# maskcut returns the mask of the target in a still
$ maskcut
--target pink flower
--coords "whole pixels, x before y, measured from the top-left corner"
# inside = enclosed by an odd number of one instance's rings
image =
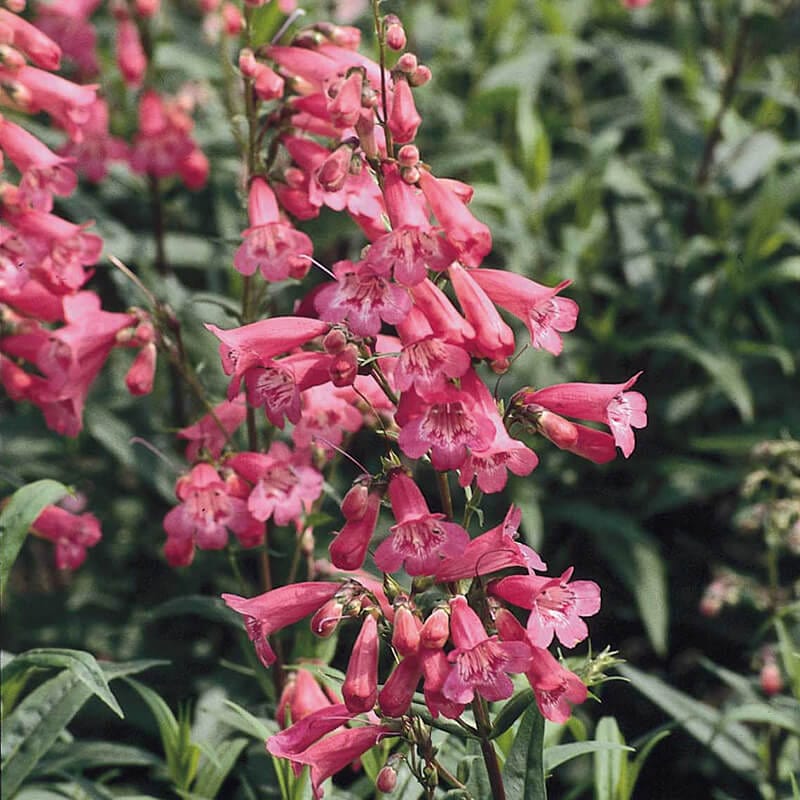
[[[310,765],[312,790],[315,800],[319,800],[324,794],[321,785],[325,780],[348,766],[387,735],[397,735],[389,727],[376,725],[366,725],[361,727],[346,729],[331,734],[301,752],[289,756],[293,762]],[[268,751],[275,755],[283,755],[270,745],[276,737],[272,737],[267,744]]]
[[[102,537],[99,521],[92,513],[73,514],[57,506],[47,506],[39,515],[34,522],[31,529],[36,535],[54,542],[56,546],[55,557],[57,569],[75,570],[85,561],[87,548],[95,546]]]
[[[329,547],[330,560],[337,568],[349,571],[359,569],[363,566],[367,551],[379,517],[382,495],[381,491],[368,489],[363,483],[357,483],[348,492],[342,502],[341,509],[346,522]]]
[[[274,663],[276,656],[268,642],[267,637],[289,625],[293,624],[312,614],[333,597],[342,585],[338,582],[299,582],[277,588],[252,598],[245,598],[231,594],[222,594],[222,598],[229,607],[244,616],[248,634],[262,663],[267,667]]]
[[[486,293],[493,302],[506,309],[524,322],[530,333],[533,348],[546,350],[554,355],[560,354],[563,344],[559,333],[573,330],[577,320],[578,306],[573,300],[556,296],[560,291],[570,285],[571,281],[564,281],[552,288],[543,286],[520,275],[504,270],[474,269],[469,274]]]
[[[558,724],[564,723],[572,714],[571,704],[579,704],[585,701],[588,694],[587,688],[579,678],[556,660],[548,650],[531,644],[531,664],[525,673],[534,691],[538,707],[544,717]],[[496,614],[495,623],[500,636],[503,640],[530,642],[526,631],[508,609],[500,608]]]
[[[103,180],[108,171],[108,165],[113,161],[128,161],[128,148],[123,140],[110,136],[107,103],[101,99],[97,99],[87,110],[87,120],[81,128],[82,137],[80,142],[70,141],[61,149],[64,155],[74,159],[78,168],[90,181],[97,182]]]
[[[365,617],[359,634],[352,648],[345,678],[342,687],[342,695],[348,710],[354,713],[362,713],[370,710],[374,707],[378,693],[377,685],[378,675],[379,640],[375,616],[368,613]]]
[[[225,374],[232,375],[227,398],[232,399],[238,392],[243,375],[251,367],[264,365],[272,358],[282,353],[288,352],[327,332],[330,325],[318,320],[300,317],[275,317],[228,330],[223,330],[214,325],[206,324],[206,328],[220,339],[220,354]]]
[[[445,521],[445,514],[431,514],[422,493],[412,479],[402,471],[398,470],[392,476],[389,483],[389,495],[396,524],[390,528],[391,533],[378,547],[375,553],[375,564],[382,572],[391,573],[403,566],[409,575],[432,575],[436,570],[442,557],[454,557],[461,554],[469,541],[469,536],[461,526]]]
[[[12,13],[4,8],[0,8],[0,28],[4,28],[10,35],[11,42],[4,40],[3,44],[12,44],[17,49],[25,53],[32,62],[43,69],[53,71],[58,70],[60,66],[61,50],[58,45],[37,27],[16,14]]]
[[[203,450],[213,459],[219,458],[226,443],[235,430],[244,422],[247,412],[246,404],[243,395],[238,395],[233,401],[226,400],[214,407],[214,416],[207,414],[191,426],[179,430],[177,436],[189,440],[186,452],[186,459],[191,462],[196,461]]]
[[[140,96],[139,111],[139,130],[134,139],[130,160],[131,169],[137,173],[150,175],[156,178],[164,178],[178,173],[180,164],[192,151],[196,146],[190,135],[193,123],[190,117],[173,102],[168,101],[153,90],[147,90]]]
[[[411,301],[406,291],[389,280],[385,274],[377,272],[374,266],[366,262],[354,263],[342,260],[333,266],[337,281],[322,288],[314,299],[314,305],[321,319],[331,323],[346,323],[356,336],[375,336],[380,330],[382,321],[391,324],[397,324],[405,318],[411,306]]]
[[[264,521],[272,517],[277,525],[286,525],[310,512],[312,504],[322,493],[323,478],[319,471],[305,463],[282,442],[273,442],[267,454],[250,452],[240,453],[232,457],[228,463],[237,473],[254,485],[248,500],[249,511],[257,520]]]
[[[425,397],[445,390],[450,379],[462,377],[471,368],[471,360],[468,352],[461,347],[442,340],[439,336],[433,334],[414,341],[404,342],[394,370],[395,385],[399,391],[404,392],[413,387],[418,395]],[[420,312],[413,307],[408,318],[417,319]]]
[[[447,386],[444,391],[431,394],[423,400],[412,390],[403,393],[395,420],[402,427],[397,441],[401,450],[410,458],[419,458],[430,450],[431,461],[435,469],[442,471],[461,468],[467,457],[469,449],[483,450],[488,446],[494,434],[494,429],[491,420],[486,419],[473,396],[465,391]]]
[[[511,505],[503,522],[499,525],[471,540],[460,556],[448,559],[440,564],[434,577],[437,584],[487,575],[511,567],[521,567],[529,571],[546,569],[546,565],[535,551],[517,541],[517,529],[521,520],[521,511]]]
[[[472,394],[486,418],[490,420],[494,428],[494,437],[486,448],[472,447],[460,470],[459,483],[462,487],[467,487],[475,477],[480,490],[487,494],[501,491],[505,488],[508,470],[519,476],[528,475],[538,465],[538,458],[534,452],[521,442],[510,437],[495,402],[484,384],[471,369],[462,378],[462,390]]]
[[[281,727],[285,727],[287,719],[286,712],[288,708],[291,722],[295,723],[307,717],[316,711],[329,708],[337,703],[322,688],[312,672],[301,668],[291,674],[281,694],[276,712],[276,719]]]
[[[117,21],[116,51],[117,61],[120,72],[126,85],[131,88],[137,88],[141,86],[147,67],[147,58],[140,38],[138,29],[134,21],[126,17]]]
[[[458,312],[449,299],[436,285],[427,278],[411,288],[410,292],[415,307],[421,311],[434,333],[452,343],[462,345],[470,343],[475,339],[476,333],[474,327]]]
[[[399,144],[405,144],[414,140],[422,119],[417,111],[411,89],[405,77],[398,77],[395,81],[391,104],[391,109],[387,123],[395,142]]]
[[[491,584],[490,590],[492,594],[517,606],[531,610],[527,625],[528,636],[532,644],[538,647],[548,647],[555,635],[564,647],[573,647],[588,636],[588,629],[582,617],[595,615],[600,609],[600,588],[594,581],[578,581],[568,583],[574,568],[569,568],[558,578],[530,575],[516,575],[507,577]]]
[[[423,672],[421,659],[415,655],[408,655],[397,664],[379,693],[378,700],[382,712],[385,716],[394,717],[402,717],[408,710]]]
[[[314,249],[308,236],[281,220],[275,195],[265,180],[257,176],[251,183],[249,195],[249,211],[250,227],[244,233],[245,240],[234,255],[234,266],[242,274],[251,275],[258,269],[266,280],[277,281],[290,277],[301,278],[307,274],[311,263],[309,257]]]
[[[135,396],[147,395],[152,391],[155,373],[157,356],[157,348],[154,342],[149,342],[144,345],[138,353],[126,375],[125,382],[129,392]]]
[[[48,212],[53,208],[52,195],[67,196],[77,187],[77,176],[69,166],[71,160],[57,155],[26,130],[7,120],[0,118],[0,149],[15,165],[21,174],[21,180],[19,186],[19,201],[37,210]]]
[[[524,404],[537,404],[557,414],[605,423],[611,429],[616,445],[620,447],[625,457],[629,457],[634,450],[635,442],[632,428],[644,428],[647,424],[646,408],[648,403],[642,393],[627,391],[643,373],[639,372],[624,383],[616,384],[567,383],[552,386],[536,391],[519,393]]]
[[[163,523],[168,539],[164,549],[170,566],[186,566],[192,561],[195,546],[204,549],[222,549],[228,544],[228,530],[232,531],[244,546],[254,546],[263,540],[264,524],[253,517],[247,507],[248,488],[233,475],[224,481],[217,471],[209,464],[202,463],[194,466],[190,473],[179,479],[176,486],[176,494],[183,503],[167,513]]]
[[[450,601],[451,611],[451,635],[455,649],[448,654],[448,659],[453,666],[442,687],[442,694],[454,703],[465,704],[471,702],[476,692],[491,702],[510,697],[513,692],[513,684],[506,673],[524,672],[530,665],[531,656],[528,644],[521,642],[500,642],[496,636],[488,637],[479,617],[468,605],[465,597],[457,596]]]
[[[423,169],[420,173],[419,184],[432,210],[450,242],[456,250],[460,261],[468,267],[477,267],[492,248],[491,235],[488,227],[474,218],[465,205],[447,185],[427,171]]]
[[[479,285],[474,280],[471,273],[455,262],[447,270],[457,297],[466,318],[472,325],[475,331],[475,338],[471,345],[472,351],[475,355],[503,364],[515,351],[515,341],[513,331],[501,318],[494,304]]]
[[[329,457],[333,456],[333,448],[342,444],[345,434],[357,432],[363,426],[363,416],[351,403],[330,391],[330,386],[314,386],[302,392],[303,415],[296,424],[292,434],[293,441],[298,449],[308,448],[315,445],[323,450]]]
[[[346,724],[356,715],[348,710],[344,703],[335,703],[317,709],[296,721],[288,728],[270,737],[266,744],[267,751],[274,756],[291,760],[294,773],[299,776],[303,764],[295,760],[295,756],[299,755],[327,734]]]

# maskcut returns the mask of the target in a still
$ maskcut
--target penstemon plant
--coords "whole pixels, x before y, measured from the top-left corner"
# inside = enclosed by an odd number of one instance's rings
[[[78,87],[44,72],[57,66],[55,42],[7,10],[0,23],[14,30],[13,44],[42,68],[4,65],[8,95],[18,112],[48,110],[71,137],[64,156],[57,156],[12,121],[0,120],[3,149],[20,173],[20,185],[3,185],[2,378],[10,397],[39,404],[50,427],[69,436],[80,431],[85,394],[114,346],[140,348],[126,381],[134,395],[151,390],[158,349],[169,359],[174,396],[193,393],[207,414],[179,430],[190,466],[174,488],[180,502],[164,518],[166,560],[174,567],[189,567],[197,550],[228,550],[238,577],[230,532],[242,548],[262,548],[264,593],[222,594],[223,601],[242,617],[259,662],[271,671],[281,731],[267,740],[269,754],[309,768],[314,797],[322,797],[324,781],[380,744],[379,791],[392,791],[403,760],[429,797],[445,787],[464,797],[478,796],[439,759],[432,737],[437,728],[478,744],[493,800],[513,796],[495,742],[524,711],[533,724],[518,727],[538,768],[536,797],[544,794],[543,720],[563,723],[614,659],[606,653],[572,670],[548,648],[573,648],[589,636],[585,619],[600,609],[600,587],[591,580],[573,580],[573,569],[551,576],[541,556],[518,539],[519,508],[489,522],[482,498],[504,491],[509,473],[527,477],[539,464],[528,438],[539,434],[560,448],[600,464],[633,453],[634,430],[646,426],[646,398],[633,388],[639,376],[608,384],[569,383],[502,394],[502,376],[525,347],[560,356],[563,336],[576,326],[578,306],[563,294],[570,281],[549,288],[510,271],[481,266],[492,249],[491,231],[469,211],[472,186],[436,175],[414,143],[421,120],[413,100],[432,75],[407,48],[402,22],[373,3],[377,61],[362,53],[358,29],[326,22],[266,38],[261,3],[204,7],[209,30],[215,26],[238,55],[239,80],[230,80],[226,102],[240,151],[248,220],[232,266],[242,277],[238,327],[205,326],[219,342],[220,365],[230,379],[226,400],[214,405],[186,351],[175,316],[124,263],[117,266],[141,287],[150,307],[122,313],[103,312],[98,295],[82,289],[100,252],[99,238],[51,214],[52,193],[66,195],[75,187],[74,164],[100,180],[110,159],[124,158],[147,182],[154,219],[157,272],[169,275],[160,214],[162,181],[176,175],[191,189],[204,183],[209,164],[191,137],[192,92],[166,99],[157,89],[149,21],[158,9],[147,3],[115,6],[118,65],[126,86],[139,90],[139,127],[129,151],[108,135],[107,109],[92,87]],[[318,681],[320,669],[287,661],[287,628],[306,619],[320,638],[349,626],[355,638],[339,688]],[[33,523],[34,532],[57,543],[58,566],[77,567],[100,535],[96,518],[49,505]],[[325,209],[350,216],[367,240],[358,258],[326,266],[314,260],[312,239],[297,226]],[[342,525],[329,542],[315,530],[332,472],[356,465],[359,473],[338,505]],[[269,562],[277,528],[296,530],[295,558],[285,575]],[[347,449],[360,431],[380,450],[368,470]],[[277,314],[280,287],[290,284],[298,298],[290,315]],[[529,335],[519,338],[503,314],[521,320]],[[531,691],[512,696],[522,679]]]

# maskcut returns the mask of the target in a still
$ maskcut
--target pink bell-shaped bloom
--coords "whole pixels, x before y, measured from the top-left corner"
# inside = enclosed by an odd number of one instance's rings
[[[437,220],[444,230],[448,240],[455,248],[460,262],[469,267],[477,267],[490,251],[492,246],[490,230],[486,225],[478,221],[450,188],[426,170],[420,172],[419,184]]]
[[[459,313],[446,295],[432,282],[427,278],[420,283],[413,286],[410,290],[414,306],[421,311],[434,333],[452,343],[462,345],[473,342],[476,336],[476,332],[473,326]]]
[[[314,386],[302,392],[303,412],[292,433],[292,438],[298,450],[315,446],[323,450],[328,457],[333,457],[334,449],[342,444],[345,435],[357,432],[363,425],[363,416],[350,402],[330,391],[330,386]]]
[[[450,266],[448,273],[459,302],[467,319],[472,325],[476,333],[472,347],[474,354],[494,361],[503,362],[515,352],[514,332],[501,318],[494,304],[479,285],[474,280],[471,273],[455,262]]]
[[[545,718],[558,724],[564,723],[571,716],[572,710],[571,705],[583,703],[588,695],[588,690],[579,677],[558,662],[548,650],[531,644],[531,663],[525,674],[533,688],[539,710]],[[502,608],[496,612],[495,622],[499,635],[503,640],[529,642],[528,635],[526,631],[509,610]]]
[[[467,532],[459,525],[445,521],[445,514],[431,514],[423,495],[411,477],[399,470],[392,475],[389,484],[389,496],[397,523],[390,528],[391,533],[378,547],[375,553],[375,564],[381,572],[391,573],[403,566],[409,575],[432,575],[436,570],[442,558],[456,557],[462,553],[469,540]]]
[[[276,719],[281,727],[286,727],[288,721],[295,723],[307,717],[316,711],[329,708],[337,703],[322,688],[312,672],[306,669],[301,668],[291,673],[281,694],[276,711]]]
[[[255,75],[254,88],[257,95],[261,100],[268,101],[274,100],[283,96],[285,84],[283,78],[267,65],[259,62],[256,67]]]
[[[73,192],[77,185],[77,175],[69,166],[72,160],[57,155],[35,137],[23,128],[5,119],[0,116],[0,151],[13,162],[21,174],[19,189],[19,202],[37,210],[47,212],[52,209],[52,195],[67,196]]]
[[[178,437],[188,440],[186,459],[190,462],[196,461],[204,450],[213,459],[219,458],[225,445],[233,434],[246,419],[247,409],[243,394],[237,396],[231,401],[226,400],[214,407],[214,415],[207,414],[195,423],[178,431]]]
[[[310,268],[310,258],[313,248],[310,238],[281,219],[274,193],[263,178],[257,176],[251,183],[249,198],[249,209],[250,227],[244,233],[245,240],[234,255],[234,267],[244,275],[251,275],[258,269],[266,280],[277,281],[291,277],[303,278]]]
[[[422,624],[418,617],[411,611],[407,605],[401,605],[396,610],[392,635],[392,646],[403,657],[414,654],[418,651],[420,643],[420,633]]]
[[[446,696],[443,690],[453,668],[442,649],[423,650],[420,654],[424,678],[424,695],[426,704],[433,717],[437,718],[440,714],[449,719],[458,719],[464,711],[466,704],[455,701]]]
[[[346,494],[341,507],[346,523],[336,535],[329,547],[330,560],[337,568],[350,571],[360,569],[363,565],[369,545],[379,518],[382,495],[380,491],[370,489],[362,483],[357,483]]]
[[[642,373],[640,372],[624,383],[614,384],[569,383],[556,385],[532,392],[522,392],[520,396],[524,404],[537,404],[555,413],[586,420],[601,422],[609,426],[615,441],[627,459],[636,447],[632,428],[644,428],[647,424],[646,408],[647,404],[645,397],[637,391],[628,391]]]
[[[314,304],[321,319],[333,323],[345,323],[356,336],[375,336],[380,330],[382,321],[393,325],[403,321],[411,306],[411,301],[406,291],[398,285],[392,283],[385,274],[377,272],[373,266],[365,262],[354,263],[342,260],[333,266],[337,278],[336,282],[323,287],[315,297]]]
[[[279,354],[288,352],[327,332],[330,326],[324,322],[303,317],[275,317],[225,331],[209,323],[205,326],[220,340],[220,354],[225,374],[232,376],[228,392],[229,400],[238,393],[242,377],[247,370],[254,366],[263,365]]]
[[[439,650],[443,649],[449,638],[450,630],[450,619],[449,615],[441,606],[434,609],[424,622],[420,631],[420,648],[430,650]]]
[[[85,561],[87,548],[95,546],[102,537],[99,521],[92,513],[74,514],[60,507],[51,505],[46,507],[35,520],[31,529],[34,534],[54,542],[56,546],[55,557],[57,569],[75,570]]]
[[[334,97],[327,101],[326,110],[333,125],[339,128],[351,128],[357,123],[362,107],[363,73],[360,69],[354,69],[338,88]]]
[[[482,414],[475,398],[470,394],[454,387],[447,387],[444,391],[432,394],[423,400],[412,390],[403,393],[395,420],[402,427],[397,441],[404,454],[413,459],[419,458],[429,451],[433,467],[440,471],[460,468],[467,458],[468,449],[485,450],[494,435],[493,423]]]
[[[181,162],[191,153],[196,146],[190,134],[193,124],[191,118],[173,102],[169,102],[152,89],[142,93],[139,103],[139,129],[134,139],[130,157],[130,167],[135,172],[157,178],[164,178],[178,173]]]
[[[306,458],[292,452],[284,442],[273,442],[267,454],[250,452],[240,453],[232,457],[228,463],[239,475],[255,485],[248,499],[248,508],[255,518],[262,521],[273,518],[277,525],[286,525],[310,512],[313,502],[317,500],[322,491],[323,479],[321,473],[307,462]]]
[[[117,21],[116,44],[116,50],[117,64],[121,75],[126,85],[130,88],[137,88],[141,86],[147,67],[147,58],[140,37],[138,28],[135,22],[126,16],[126,17]]]
[[[20,16],[0,7],[0,29],[5,29],[7,38],[10,33],[10,41],[4,41],[3,43],[13,44],[15,48],[25,53],[32,62],[44,70],[54,71],[60,69],[61,49],[54,41],[35,25],[27,21]]]
[[[477,614],[468,605],[465,597],[458,596],[450,600],[451,612],[451,635],[455,648],[446,656],[453,666],[442,687],[443,695],[453,702],[463,704],[471,702],[476,692],[491,702],[506,699],[513,693],[513,685],[507,674],[524,672],[529,666],[531,661],[530,648],[525,642],[500,642],[496,636],[488,636]]]
[[[532,347],[542,349],[559,356],[563,346],[560,333],[574,330],[578,314],[578,305],[573,300],[556,296],[572,282],[564,281],[552,288],[546,287],[520,275],[504,270],[477,269],[470,271],[470,275],[494,303],[510,312],[524,322],[530,333]]]
[[[342,695],[348,710],[354,713],[363,713],[372,709],[377,699],[378,663],[380,641],[378,636],[377,622],[374,616],[368,613],[365,617],[359,634],[352,648],[344,681],[342,687]]]
[[[201,189],[206,185],[210,171],[210,163],[208,157],[196,146],[178,163],[177,171],[180,178],[188,190],[193,191],[197,191]]]
[[[387,124],[396,144],[405,144],[413,141],[415,137],[422,120],[416,108],[412,92],[408,82],[404,77],[398,77],[395,81],[392,95],[391,108]]]
[[[538,458],[534,452],[521,442],[510,437],[498,411],[497,405],[483,382],[470,370],[462,378],[462,389],[475,397],[486,418],[491,420],[494,430],[494,437],[486,448],[472,447],[460,470],[459,483],[462,487],[468,486],[476,477],[478,487],[485,493],[494,493],[504,490],[507,480],[507,470],[519,476],[528,475],[538,465]]]
[[[89,18],[99,4],[99,0],[56,0],[56,2],[36,5],[35,26],[52,39],[61,47],[63,56],[73,62],[83,77],[92,77],[100,71],[97,59],[96,28]]]
[[[537,570],[544,571],[547,567],[538,554],[526,545],[517,541],[517,530],[521,520],[521,511],[511,505],[503,522],[499,525],[471,540],[461,555],[442,562],[434,575],[436,583],[442,583],[472,578],[482,575],[488,575],[512,567],[522,567],[528,571]]]
[[[107,175],[109,163],[127,161],[129,157],[128,148],[125,142],[111,135],[109,131],[108,107],[106,101],[98,98],[87,108],[87,120],[81,127],[81,142],[70,141],[60,150],[64,155],[74,159],[78,169],[91,182],[100,182]]]
[[[588,636],[588,629],[582,617],[595,615],[600,610],[600,588],[594,581],[576,581],[568,583],[574,568],[569,568],[558,578],[530,575],[512,575],[491,584],[490,590],[492,594],[508,602],[531,611],[527,625],[528,635],[531,643],[538,647],[548,647],[555,635],[564,647],[573,647]]]
[[[338,582],[313,582],[300,582],[279,587],[252,598],[245,598],[231,594],[223,594],[222,599],[233,610],[243,615],[249,638],[253,641],[258,656],[264,666],[270,666],[276,659],[275,653],[270,646],[267,637],[274,633],[311,615],[335,595],[342,585]]]
[[[294,773],[298,776],[302,769],[302,764],[294,760],[296,756],[302,753],[312,745],[319,741],[326,735],[349,722],[356,715],[348,710],[344,703],[335,703],[318,709],[296,721],[288,728],[270,737],[266,743],[267,751],[274,756],[291,760]]]
[[[347,728],[333,733],[299,753],[289,756],[294,763],[309,764],[313,797],[317,800],[325,795],[320,785],[328,778],[350,765],[387,735],[398,735],[388,727],[372,724],[354,728]],[[269,747],[275,736],[267,742],[267,749],[274,755],[281,755]]]
[[[196,465],[189,474],[178,479],[175,492],[182,504],[167,513],[163,524],[169,538],[164,550],[171,566],[184,566],[192,561],[195,546],[204,549],[222,549],[228,544],[228,530],[232,531],[247,546],[258,544],[264,537],[264,525],[250,514],[247,507],[247,488],[233,474],[225,481],[210,464],[201,463]]]
[[[389,717],[402,717],[410,707],[415,692],[423,673],[421,659],[413,654],[404,658],[397,664],[379,693],[378,700],[382,713]]]

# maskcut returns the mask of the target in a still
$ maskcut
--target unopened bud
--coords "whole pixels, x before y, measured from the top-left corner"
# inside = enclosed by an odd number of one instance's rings
[[[414,166],[415,167],[401,167],[400,173],[402,180],[409,185],[416,185],[419,180],[420,175],[420,171],[418,167]]]
[[[423,86],[431,80],[432,74],[430,68],[425,65],[420,65],[408,76],[409,84],[415,88]]]
[[[392,637],[392,643],[394,647],[401,656],[407,656],[416,653],[419,646],[421,624],[407,606],[400,606],[395,613],[394,625]]]
[[[404,53],[398,60],[395,66],[396,71],[411,75],[418,67],[418,62],[416,56],[412,53]]]
[[[394,51],[399,51],[405,48],[407,41],[406,33],[399,18],[393,14],[388,14],[384,20],[385,38],[387,46]]]
[[[0,65],[11,72],[15,72],[24,66],[26,63],[25,57],[17,50],[9,44],[2,44],[0,47]]]
[[[770,696],[777,694],[783,689],[784,684],[780,669],[775,661],[771,659],[765,662],[760,671],[759,680],[762,691],[766,694]]]
[[[335,360],[329,369],[331,380],[334,386],[339,387],[352,386],[358,373],[358,352],[356,346],[351,344],[346,346],[340,353],[338,353]]]
[[[347,339],[345,334],[341,329],[333,328],[326,335],[323,340],[323,347],[328,354],[335,355],[343,350],[347,343]]]
[[[536,425],[538,430],[548,439],[561,449],[568,449],[576,444],[579,433],[575,425],[562,417],[554,413],[547,410],[542,410],[537,416]]]
[[[436,608],[425,621],[420,632],[420,645],[425,648],[430,649],[442,649],[446,643],[449,637],[449,615],[441,608]]]
[[[239,69],[245,77],[252,78],[256,76],[258,69],[258,63],[255,58],[254,51],[250,48],[244,48],[240,51],[238,61]]]
[[[322,638],[326,638],[332,635],[343,615],[343,607],[340,601],[334,598],[324,604],[313,616],[310,623],[311,629],[313,633]]]
[[[343,186],[348,176],[352,151],[350,147],[346,146],[342,146],[333,151],[325,160],[317,171],[316,177],[321,187],[328,192],[338,192]]]
[[[222,5],[221,14],[223,20],[225,33],[230,36],[238,36],[244,29],[244,20],[241,12],[237,6],[231,2],[227,2]]]
[[[392,793],[396,787],[397,781],[397,772],[393,767],[386,765],[379,772],[376,779],[376,788],[383,793]]]
[[[401,167],[414,167],[420,162],[420,154],[418,149],[415,145],[407,144],[400,148],[397,155],[398,161]]]

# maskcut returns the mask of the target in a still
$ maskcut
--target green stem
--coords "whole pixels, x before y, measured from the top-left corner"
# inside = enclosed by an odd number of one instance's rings
[[[442,504],[443,510],[448,519],[452,521],[454,518],[454,510],[447,472],[437,472],[437,483]]]
[[[487,703],[483,697],[475,696],[472,706],[480,738],[480,744],[484,762],[486,766],[492,792],[492,800],[505,800],[506,796],[499,763],[493,742],[489,738],[491,731],[491,725]]]

